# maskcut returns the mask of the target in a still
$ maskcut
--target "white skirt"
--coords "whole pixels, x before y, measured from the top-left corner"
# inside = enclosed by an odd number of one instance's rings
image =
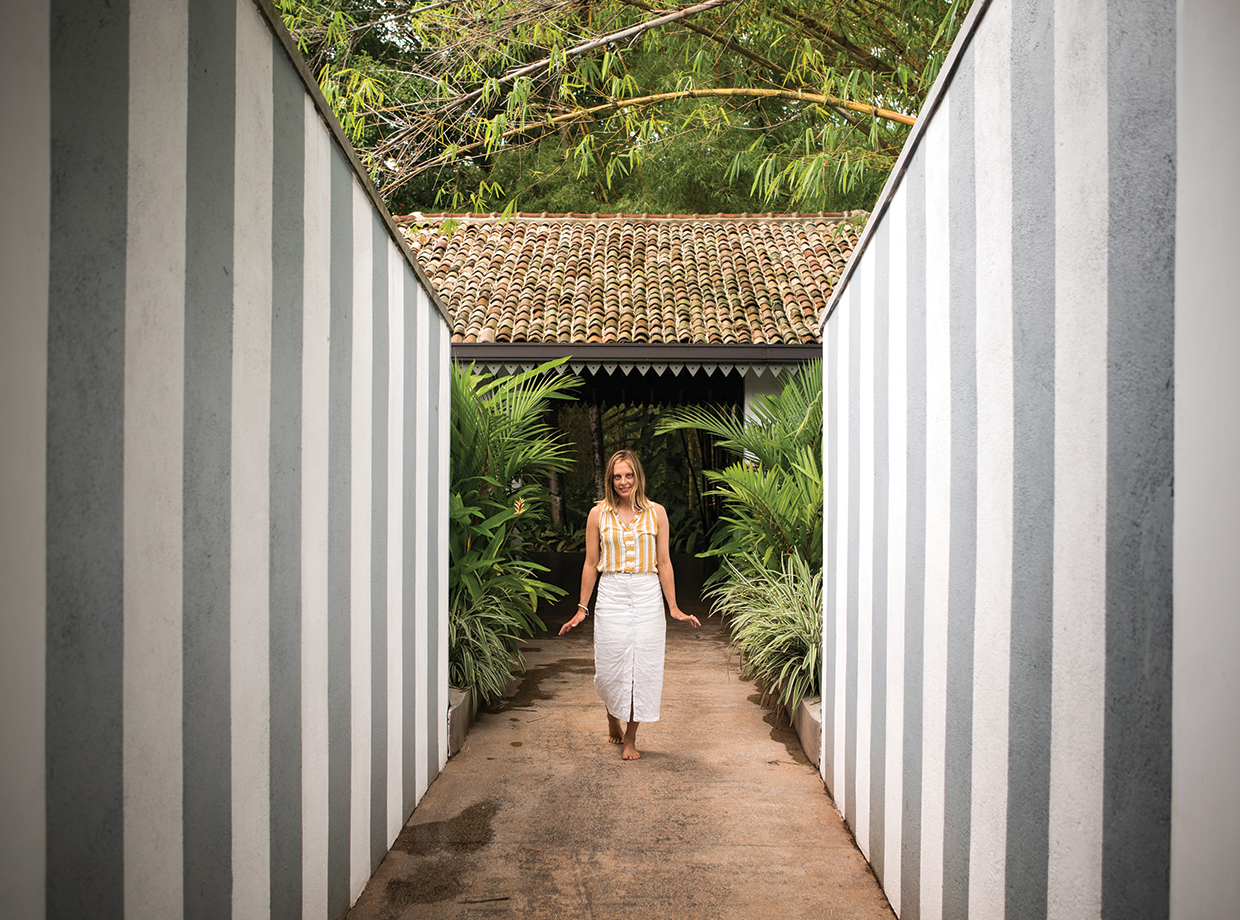
[[[657,573],[600,573],[595,611],[594,639],[596,672],[595,687],[611,715],[623,722],[632,717],[635,722],[654,722],[659,720],[664,663],[666,624],[661,587]]]

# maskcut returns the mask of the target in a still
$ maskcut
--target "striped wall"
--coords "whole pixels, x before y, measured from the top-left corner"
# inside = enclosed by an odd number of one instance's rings
[[[1177,3],[1172,0],[978,0],[864,235],[824,325],[827,593],[825,627],[823,777],[900,918],[1062,920],[1168,918],[1172,861],[1172,577],[1174,448],[1177,269]],[[1231,665],[1202,686],[1235,684],[1239,648],[1229,625]],[[1225,880],[1233,896],[1225,912],[1177,910],[1179,918],[1235,915],[1235,881]],[[1237,424],[1233,401],[1210,418],[1233,433]],[[1237,558],[1233,515],[1219,557]],[[1205,641],[1224,610],[1204,612],[1199,639]],[[1230,46],[1218,45],[1213,54],[1234,63]],[[1234,806],[1218,823],[1240,825]],[[1226,833],[1196,845],[1211,852]]]
[[[42,0],[4,6],[1,16],[0,249],[4,335],[0,339],[0,598],[0,756],[5,834],[0,845],[0,897],[6,915],[36,918],[337,918],[344,915],[446,759],[446,526],[448,332],[440,311],[348,147],[264,0],[115,0],[108,4]]]

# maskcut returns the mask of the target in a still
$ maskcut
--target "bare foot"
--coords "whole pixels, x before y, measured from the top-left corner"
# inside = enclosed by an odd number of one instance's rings
[[[628,761],[638,759],[642,756],[636,748],[636,737],[639,723],[633,719],[634,713],[631,706],[630,717],[626,727],[622,741],[623,745],[622,756],[622,760]]]
[[[621,727],[621,722],[608,712],[609,742],[612,744],[623,744],[623,731]]]

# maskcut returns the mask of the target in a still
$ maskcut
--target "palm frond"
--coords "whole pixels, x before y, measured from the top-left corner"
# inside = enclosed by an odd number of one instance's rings
[[[474,366],[452,368],[451,463],[449,557],[449,666],[451,683],[475,689],[475,703],[500,697],[514,667],[521,667],[518,642],[543,625],[535,613],[540,600],[558,598],[564,591],[539,579],[542,567],[518,557],[514,540],[523,521],[536,528],[546,497],[539,479],[552,470],[565,471],[570,465],[569,454],[559,435],[543,419],[552,400],[567,398],[580,381],[574,375],[556,375],[557,360],[516,376],[495,378],[475,372]]]
[[[811,361],[799,368],[785,383],[778,395],[758,395],[747,407],[750,418],[746,421],[718,408],[680,407],[669,412],[656,429],[659,433],[680,429],[706,430],[719,438],[722,446],[737,453],[766,468],[788,468],[792,453],[803,447],[820,449],[822,433],[822,361]]]

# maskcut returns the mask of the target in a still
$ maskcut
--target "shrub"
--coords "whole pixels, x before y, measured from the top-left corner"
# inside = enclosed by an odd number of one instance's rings
[[[476,598],[463,591],[451,596],[449,615],[449,681],[452,686],[473,688],[475,712],[480,700],[495,700],[502,696],[514,664],[523,667],[518,642],[544,624],[528,607],[526,585],[530,581],[536,581],[534,564],[509,561],[502,576],[487,581]]]
[[[743,676],[747,679],[757,678],[762,684],[763,702],[773,697],[793,711],[806,696],[821,696],[821,656],[823,617],[822,569],[812,567],[797,554],[785,556],[779,570],[772,570],[752,554],[724,557],[723,566],[727,576],[707,591],[717,607],[730,621],[733,644],[741,656]]]
[[[817,361],[807,363],[786,383],[778,396],[762,396],[752,404],[749,422],[720,411],[697,408],[678,409],[660,429],[688,427],[709,431],[721,439],[719,443],[743,457],[722,471],[706,473],[716,495],[723,497],[726,509],[708,552],[724,559],[706,594],[731,625],[733,644],[741,655],[744,675],[762,680],[764,702],[772,696],[794,709],[804,697],[821,694],[823,515],[822,417],[822,364]]]
[[[537,577],[546,568],[520,558],[521,532],[536,533],[545,517],[546,491],[535,479],[551,470],[565,470],[569,463],[561,437],[543,421],[551,400],[567,398],[579,382],[575,376],[549,373],[564,361],[555,361],[516,376],[494,378],[475,373],[473,367],[452,367],[451,465],[449,559],[449,668],[451,684],[474,689],[474,705],[500,697],[514,667],[523,668],[518,641],[544,625],[535,613],[540,599],[553,600],[565,592]]]

